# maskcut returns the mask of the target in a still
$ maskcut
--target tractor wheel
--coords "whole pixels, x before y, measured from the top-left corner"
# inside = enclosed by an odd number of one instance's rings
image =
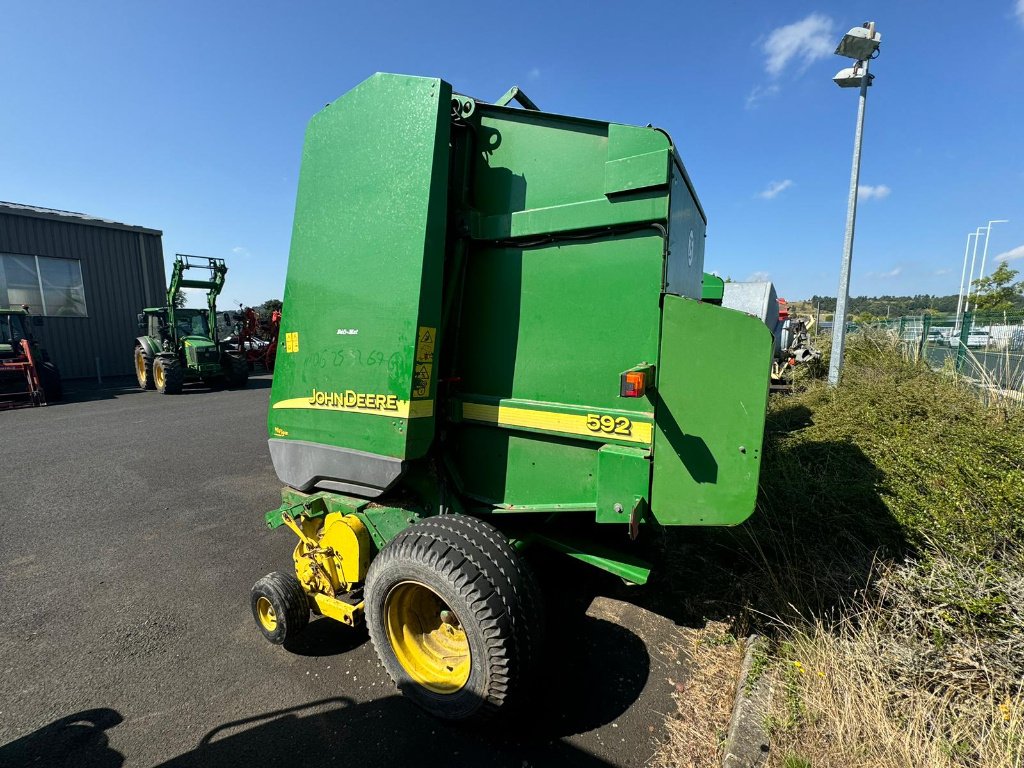
[[[155,388],[153,370],[153,362],[151,357],[145,353],[145,351],[141,345],[136,345],[134,355],[134,365],[139,387],[144,390],[150,390]]]
[[[162,394],[179,394],[182,390],[184,378],[184,372],[179,363],[176,359],[167,357],[157,357],[153,364],[153,375],[155,388]]]
[[[40,381],[44,394],[47,403],[60,401],[63,397],[63,393],[62,382],[59,370],[52,362],[43,362],[40,366],[39,373]]]
[[[401,692],[436,717],[454,720],[489,716],[515,702],[536,667],[540,650],[541,617],[538,591],[526,565],[496,528],[482,521],[465,516],[445,515],[419,522],[398,534],[371,563],[365,587],[365,607],[368,630],[379,658]]]
[[[249,370],[247,360],[243,357],[238,357],[231,355],[227,355],[227,383],[230,388],[244,388],[247,383]]]
[[[250,603],[257,626],[268,641],[277,644],[283,644],[288,637],[293,637],[304,629],[309,621],[309,601],[294,573],[273,572],[259,579],[252,588]]]

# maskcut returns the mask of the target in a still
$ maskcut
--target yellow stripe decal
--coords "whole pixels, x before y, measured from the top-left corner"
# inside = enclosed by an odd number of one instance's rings
[[[648,422],[637,421],[624,416],[612,416],[608,414],[569,414],[507,406],[498,406],[470,403],[462,403],[463,419],[514,427],[519,427],[592,437],[600,437],[629,442],[651,444],[653,425]]]
[[[362,413],[403,419],[429,417],[433,416],[433,400],[416,401],[412,402],[401,400],[394,401],[395,407],[391,408],[370,407],[363,405],[346,405],[341,402],[328,400],[322,403],[312,403],[309,397],[301,397],[280,401],[273,404],[272,408],[276,410],[282,409],[321,410],[339,412]]]

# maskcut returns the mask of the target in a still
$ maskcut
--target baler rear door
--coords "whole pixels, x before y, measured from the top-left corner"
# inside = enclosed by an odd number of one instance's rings
[[[673,295],[665,295],[655,411],[654,461],[651,506],[654,517],[662,525],[734,525],[742,522],[753,512],[757,491],[771,365],[772,335],[760,319],[735,311]]]

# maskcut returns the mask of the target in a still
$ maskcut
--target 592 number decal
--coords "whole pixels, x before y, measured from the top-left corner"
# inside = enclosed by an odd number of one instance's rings
[[[591,432],[618,435],[632,435],[632,424],[631,420],[625,417],[614,417],[609,415],[587,414],[586,421],[586,426]]]

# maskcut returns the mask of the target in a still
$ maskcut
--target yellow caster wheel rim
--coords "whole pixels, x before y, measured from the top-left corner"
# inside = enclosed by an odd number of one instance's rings
[[[256,610],[258,619],[263,628],[269,632],[275,631],[277,627],[277,618],[271,601],[266,597],[261,596],[257,601]]]
[[[460,621],[440,596],[430,588],[417,582],[407,581],[396,585],[387,596],[384,607],[385,632],[398,661],[413,680],[429,690],[439,694],[451,694],[460,690],[468,681],[471,667],[471,655],[468,639]]]

